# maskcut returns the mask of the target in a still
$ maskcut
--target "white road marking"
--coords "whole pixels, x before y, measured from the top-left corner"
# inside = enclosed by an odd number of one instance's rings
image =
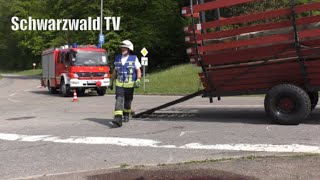
[[[198,143],[191,143],[180,146],[174,145],[160,145],[164,143],[159,141],[148,139],[129,138],[109,137],[88,137],[72,136],[68,138],[62,138],[57,136],[45,135],[26,135],[12,134],[0,133],[0,140],[15,141],[32,142],[36,142],[40,141],[45,142],[64,143],[69,144],[83,144],[106,145],[126,146],[137,147],[147,147],[156,148],[179,149],[186,149],[209,150],[219,150],[242,151],[246,151],[269,152],[286,152],[305,153],[309,153],[320,154],[320,146],[301,145],[299,144],[284,145],[262,144],[225,144],[205,145]]]
[[[39,141],[49,142],[60,143],[81,144],[101,144],[110,145],[127,146],[131,146],[154,147],[160,142],[152,140],[144,139],[127,138],[105,137],[84,137],[72,136],[68,138],[62,139],[61,137],[46,135],[38,135],[30,136],[26,135],[10,134],[6,134],[0,133],[0,139],[4,140],[13,141],[25,141],[30,142],[30,141],[34,142]]]
[[[270,126],[267,126],[266,129],[269,133],[270,132],[270,128],[269,130]]]
[[[14,100],[9,98],[6,100],[8,100],[15,103],[19,102],[21,101]],[[10,94],[9,97],[12,97],[16,95],[18,93],[12,93],[14,94]]]
[[[295,144],[287,145],[282,145],[262,144],[226,144],[208,145],[204,145],[197,143],[191,143],[185,145],[179,148],[194,149],[219,150],[223,150],[244,151],[251,151],[272,152],[285,152],[306,153],[313,153],[320,154],[320,146],[312,146]]]
[[[183,131],[180,133],[180,137],[186,134],[187,133],[193,133],[202,132],[206,132],[204,131]]]
[[[15,100],[8,98],[8,100],[15,103],[20,102],[20,101]]]

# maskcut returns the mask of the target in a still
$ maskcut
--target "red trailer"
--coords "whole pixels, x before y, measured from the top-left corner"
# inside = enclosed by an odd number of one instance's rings
[[[204,14],[214,10],[221,10],[238,6],[250,5],[250,3],[262,3],[262,0],[219,0],[195,4],[190,0],[190,6],[182,9],[182,14],[191,18],[192,24],[184,29],[188,34],[185,40],[192,45],[187,51],[191,62],[201,67],[203,71],[199,75],[205,89],[203,95],[210,98],[211,102],[213,97],[219,97],[237,95],[266,94],[264,103],[266,112],[278,123],[287,125],[298,124],[307,118],[312,110],[316,107],[318,100],[318,93],[320,86],[320,2],[310,2],[306,4],[298,4],[295,0],[291,0],[289,6],[279,9],[268,10],[228,17],[216,16],[215,20],[208,20]]]
[[[198,96],[209,97],[211,104],[216,96],[220,101],[223,96],[266,94],[264,104],[266,113],[278,124],[289,125],[297,125],[306,119],[317,105],[318,101],[318,93],[320,86],[320,2],[299,3],[295,0],[281,0],[272,2],[287,3],[286,7],[263,10],[257,10],[243,14],[239,14],[226,17],[220,17],[220,11],[229,10],[237,6],[245,6],[249,9],[255,7],[255,3],[266,3],[270,0],[217,0],[213,1],[195,0],[190,0],[190,6],[182,8],[182,14],[190,19],[191,25],[184,28],[187,35],[185,41],[191,45],[187,50],[192,63],[202,68],[202,73],[198,73],[205,89],[176,100],[137,114],[136,118],[151,114],[158,110],[174,105]],[[205,13],[215,14],[215,18],[209,20]]]

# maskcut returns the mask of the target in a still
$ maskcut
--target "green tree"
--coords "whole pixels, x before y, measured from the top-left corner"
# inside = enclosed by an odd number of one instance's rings
[[[183,62],[186,59],[183,28],[183,19],[180,14],[180,10],[179,1],[171,0],[124,0],[120,1],[116,0],[104,0],[104,16],[121,16],[121,31],[103,31],[106,36],[106,43],[103,47],[107,49],[110,54],[110,58],[113,59],[114,55],[118,50],[118,46],[121,40],[130,39],[135,45],[135,49],[138,54],[143,47],[149,48],[150,56],[153,66],[166,66]],[[6,30],[0,30],[0,37],[4,36],[5,31],[7,35],[0,42],[0,48],[14,48],[6,46],[8,40],[15,42],[16,46],[15,50],[20,50],[19,54],[23,55],[23,59],[9,55],[14,63],[7,66],[17,67],[16,64],[28,64],[35,59],[39,62],[42,50],[51,47],[58,47],[65,44],[69,44],[76,42],[79,44],[96,44],[99,31],[13,31],[9,29],[11,23],[9,18],[16,15],[20,18],[28,18],[30,15],[32,18],[53,19],[76,19],[100,16],[100,0],[94,0],[90,1],[82,0],[58,0],[54,1],[46,0],[31,0],[27,1],[19,0],[13,0],[6,3],[7,14],[5,15],[6,19],[2,23]]]

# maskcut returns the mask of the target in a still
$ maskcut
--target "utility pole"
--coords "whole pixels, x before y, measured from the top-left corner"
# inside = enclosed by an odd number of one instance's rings
[[[100,34],[102,34],[103,22],[103,0],[101,0],[101,8],[100,21]]]
[[[105,42],[105,37],[102,33],[103,25],[103,0],[101,0],[101,10],[100,14],[101,12],[100,17],[100,33],[98,37],[99,44],[98,45],[99,48],[103,48],[102,47]]]

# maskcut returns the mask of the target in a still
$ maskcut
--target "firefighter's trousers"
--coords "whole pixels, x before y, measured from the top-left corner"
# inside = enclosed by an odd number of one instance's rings
[[[116,86],[116,97],[115,110],[114,115],[121,115],[121,116],[125,114],[129,114],[131,111],[131,104],[133,99],[134,89],[135,88],[125,88]]]

